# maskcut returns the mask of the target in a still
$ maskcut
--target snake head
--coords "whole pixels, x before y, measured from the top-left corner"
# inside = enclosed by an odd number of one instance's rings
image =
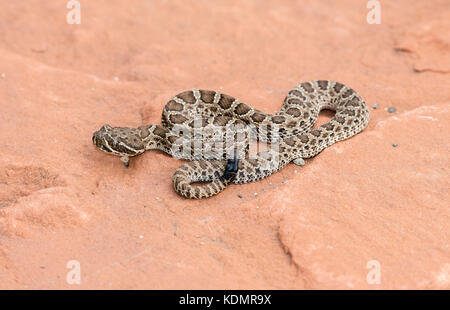
[[[145,146],[140,135],[140,130],[136,128],[118,127],[112,127],[109,125],[105,125],[93,134],[93,144],[102,151],[123,157],[129,157],[139,155],[145,151]]]

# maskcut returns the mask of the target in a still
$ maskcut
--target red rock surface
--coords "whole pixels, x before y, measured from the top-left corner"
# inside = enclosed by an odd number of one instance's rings
[[[193,1],[81,1],[81,25],[66,23],[66,1],[3,1],[0,6],[0,145],[0,288],[48,289],[101,288],[200,289],[450,289],[449,165],[450,51],[448,0],[382,2],[382,24],[368,25],[366,1]],[[291,164],[266,180],[230,187],[214,198],[194,201],[180,198],[172,189],[171,176],[181,162],[160,152],[149,152],[133,160],[127,171],[117,158],[95,150],[91,141],[92,133],[105,123],[123,127],[159,122],[164,102],[177,93],[190,88],[218,89],[267,112],[277,112],[288,89],[309,79],[337,79],[358,91],[371,107],[377,101],[379,108],[371,111],[371,122],[363,133],[328,148],[301,168]],[[67,263],[73,259],[81,263],[81,285],[66,283]],[[380,284],[367,283],[368,262],[378,260],[381,270]],[[385,111],[395,105],[396,113]]]

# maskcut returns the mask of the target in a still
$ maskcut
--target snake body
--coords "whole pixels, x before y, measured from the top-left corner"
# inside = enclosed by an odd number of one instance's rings
[[[104,126],[93,134],[93,142],[96,147],[105,152],[120,156],[127,167],[129,158],[152,149],[159,149],[175,157],[191,161],[177,169],[173,176],[173,185],[176,192],[184,197],[197,199],[209,197],[219,193],[231,183],[245,183],[262,179],[279,170],[293,160],[313,157],[332,144],[350,137],[362,131],[368,124],[370,117],[369,111],[364,101],[355,91],[341,83],[325,80],[316,80],[299,84],[288,92],[280,111],[275,114],[264,113],[228,95],[219,92],[207,90],[191,90],[180,93],[167,102],[162,113],[162,125],[150,125],[133,128]],[[255,132],[259,141],[270,143],[270,147],[253,154],[248,154],[252,136]],[[322,108],[335,111],[335,115],[327,122],[316,129],[312,129]],[[237,169],[230,178],[227,168],[233,161]],[[196,186],[195,182],[206,182]]]

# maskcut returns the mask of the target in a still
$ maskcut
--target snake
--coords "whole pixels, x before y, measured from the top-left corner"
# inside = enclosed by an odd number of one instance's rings
[[[314,80],[301,83],[291,89],[286,96],[279,112],[272,114],[262,112],[231,96],[217,91],[194,89],[182,92],[170,99],[163,108],[161,125],[143,125],[136,128],[128,127],[113,127],[107,124],[103,126],[93,134],[93,144],[101,151],[118,156],[125,166],[129,166],[130,158],[141,154],[148,150],[160,150],[176,158],[190,161],[177,168],[172,178],[174,190],[183,197],[193,199],[207,198],[216,195],[232,184],[241,184],[264,179],[284,167],[289,163],[303,164],[303,160],[314,157],[327,147],[335,143],[349,138],[364,130],[370,119],[369,109],[360,95],[350,87],[338,82],[327,80]],[[320,112],[325,109],[335,111],[333,117],[323,124],[314,128]]]

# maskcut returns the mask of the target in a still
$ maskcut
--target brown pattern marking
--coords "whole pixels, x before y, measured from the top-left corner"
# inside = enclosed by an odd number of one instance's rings
[[[302,104],[300,100],[296,98],[289,98],[287,101],[288,104],[296,105],[300,105]]]
[[[276,124],[280,124],[284,122],[285,121],[285,117],[284,116],[276,115],[272,117],[272,122]]]
[[[207,169],[208,165],[207,166],[207,161],[203,160],[199,160],[198,162],[197,160],[197,164],[195,168],[198,169],[198,168],[205,169]],[[199,172],[198,171],[198,170],[197,171],[193,171],[194,173],[194,175]]]
[[[263,113],[259,112],[255,112],[251,117],[253,121],[258,122],[258,123],[263,121],[266,117],[267,116]]]
[[[144,139],[150,135],[149,127],[147,126],[141,126],[139,127],[140,131],[140,136],[143,140]]]
[[[304,98],[306,99],[300,91],[296,90],[293,90],[288,93],[288,95],[291,95],[296,96],[300,98]]]
[[[345,122],[345,118],[341,116],[335,116],[335,120],[339,123],[342,124]]]
[[[344,106],[349,106],[358,107],[360,106],[360,102],[359,98],[355,97],[349,102],[345,104],[347,105]]]
[[[154,134],[160,136],[161,138],[165,138],[167,133],[170,132],[165,128],[160,126],[156,126],[154,130],[153,131]]]
[[[296,90],[292,90],[287,94],[290,95],[291,95],[299,97],[303,96],[300,91]]]
[[[355,116],[355,111],[351,110],[345,110],[341,113],[346,114],[350,116]]]
[[[179,124],[183,123],[188,119],[182,115],[178,114],[173,114],[169,116],[169,118],[172,123]]]
[[[173,100],[170,100],[166,105],[166,110],[169,111],[182,111],[183,109],[183,105]]]
[[[294,137],[289,137],[282,140],[288,145],[291,146],[291,147],[295,145],[295,141]]]
[[[287,129],[288,128],[292,128],[297,126],[297,122],[296,121],[292,121],[286,124]],[[280,130],[281,132],[281,129]]]
[[[342,98],[346,98],[353,94],[354,92],[353,90],[349,88],[350,89],[347,89],[342,96]]]
[[[214,102],[214,98],[216,93],[215,91],[205,90],[200,90],[200,99],[204,102],[208,104],[210,104]]]
[[[211,194],[211,190],[209,186],[206,186],[205,189],[207,196],[210,196]]]
[[[301,111],[299,109],[295,108],[290,108],[285,112],[295,117],[299,117],[301,115]]]
[[[317,137],[319,137],[321,133],[321,131],[317,129],[314,130],[313,131],[312,129],[311,134]]]
[[[319,80],[317,83],[320,89],[324,91],[326,91],[328,87],[328,84],[329,82],[325,80]]]
[[[220,97],[220,99],[218,103],[222,108],[223,109],[225,110],[230,108],[235,99],[236,98],[234,98],[230,96],[225,94],[221,94]]]
[[[200,189],[197,185],[195,188],[195,197],[200,197]]]
[[[315,92],[314,91],[314,90],[311,84],[312,83],[307,82],[303,82],[305,83],[299,84],[309,93]]]
[[[213,124],[217,126],[224,126],[228,123],[231,118],[227,116],[218,116],[214,118]]]
[[[212,182],[210,185],[212,188],[214,192],[216,192],[220,191],[220,189],[217,185],[216,182]]]
[[[239,103],[235,109],[234,112],[239,115],[244,115],[248,113],[251,109],[247,104],[243,103]]]
[[[196,101],[195,97],[193,93],[193,91],[186,91],[177,95],[177,97],[190,104],[194,104]]]
[[[177,136],[172,136],[168,137],[168,140],[171,141],[169,142],[173,144],[178,138]]]
[[[330,123],[327,123],[320,126],[320,127],[324,128],[328,130],[333,130],[334,126]]]
[[[337,94],[338,93],[342,90],[342,89],[344,86],[344,85],[338,82],[337,81],[333,87],[333,88]]]

